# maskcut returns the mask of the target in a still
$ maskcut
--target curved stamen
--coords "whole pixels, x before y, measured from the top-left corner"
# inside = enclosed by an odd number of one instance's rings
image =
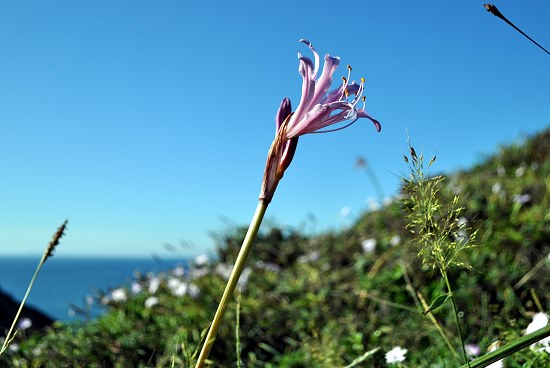
[[[327,130],[320,130],[312,132],[310,133],[312,134],[323,133],[327,133],[341,130],[346,128],[350,126],[355,123],[358,119],[359,118],[355,118],[353,121],[341,127],[336,128]]]
[[[358,90],[355,95],[355,97],[353,101],[351,103],[354,107],[358,103],[362,96],[364,89],[365,78],[361,78],[361,82]]]
[[[342,77],[343,83],[342,88],[342,92],[339,98],[338,97],[338,101],[343,101],[343,97],[346,96],[346,100],[348,96],[347,85],[348,87],[348,81],[349,79],[344,78],[346,77]],[[349,78],[349,75],[348,76]]]

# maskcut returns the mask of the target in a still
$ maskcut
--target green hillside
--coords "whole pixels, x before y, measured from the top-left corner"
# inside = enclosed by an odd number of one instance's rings
[[[406,204],[398,199],[377,211],[365,213],[350,229],[310,237],[295,229],[269,228],[262,232],[248,261],[237,311],[237,297],[230,306],[210,357],[216,367],[243,367],[365,367],[456,367],[463,364],[461,346],[451,305],[448,301],[432,313],[421,313],[434,298],[446,292],[445,284],[438,270],[422,262],[416,237],[407,229]],[[536,312],[549,312],[550,302],[550,128],[517,144],[505,146],[469,170],[446,175],[438,186],[437,199],[446,209],[458,195],[460,232],[452,233],[465,243],[477,229],[476,238],[454,259],[463,266],[451,266],[448,275],[460,314],[461,328],[469,353],[484,354],[495,341],[504,343],[521,336]],[[0,365],[20,367],[192,367],[193,354],[200,344],[200,336],[212,317],[226,281],[225,277],[235,258],[247,228],[237,228],[227,234],[219,235],[218,260],[205,263],[201,259],[182,276],[170,272],[158,275],[144,275],[134,282],[142,287],[139,293],[131,293],[129,284],[119,291],[99,296],[97,301],[105,304],[106,314],[87,323],[56,324],[44,333],[17,338],[18,349],[0,357]],[[550,354],[528,348],[506,359],[507,367],[548,367]],[[408,350],[402,363],[387,364],[386,354],[397,346]],[[355,360],[374,348],[380,349],[360,362]],[[429,170],[437,174],[437,160]]]

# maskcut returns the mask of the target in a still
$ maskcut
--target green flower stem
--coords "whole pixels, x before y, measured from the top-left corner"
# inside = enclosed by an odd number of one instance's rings
[[[469,368],[481,368],[486,367],[493,363],[529,346],[549,336],[550,336],[550,325],[549,325],[532,333],[517,339],[514,341],[492,352],[482,356],[470,362],[469,363]],[[468,365],[464,365],[459,368],[467,368]]]
[[[203,368],[214,342],[224,315],[236,287],[257,234],[265,213],[269,203],[268,201],[260,200],[247,232],[231,274],[212,322],[197,362],[195,368]]]
[[[458,333],[460,338],[463,355],[467,367],[470,367],[465,347],[464,340],[461,329],[460,324],[460,320],[458,314],[458,309],[455,302],[454,296],[452,292],[451,286],[447,276],[447,274],[444,268],[440,268],[447,287],[448,293],[449,293],[456,321]]]

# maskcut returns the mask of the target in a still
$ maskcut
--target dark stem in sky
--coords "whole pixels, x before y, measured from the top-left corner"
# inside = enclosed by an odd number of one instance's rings
[[[545,52],[550,55],[550,52],[531,38],[516,26],[503,15],[494,4],[484,4],[484,5],[487,10],[487,11],[506,22],[508,24],[540,48]]]

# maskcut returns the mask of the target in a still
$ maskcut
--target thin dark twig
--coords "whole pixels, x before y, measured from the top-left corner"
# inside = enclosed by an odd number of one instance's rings
[[[550,52],[547,50],[526,34],[520,29],[516,26],[503,15],[494,4],[484,4],[484,6],[487,10],[487,11],[506,22],[508,24],[540,48],[548,54],[550,55]]]

